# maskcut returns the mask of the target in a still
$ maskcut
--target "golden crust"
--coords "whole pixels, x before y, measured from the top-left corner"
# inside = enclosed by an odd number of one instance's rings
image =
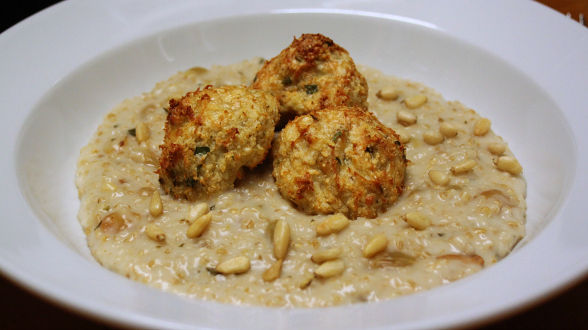
[[[303,34],[299,39],[295,38],[291,45],[265,64],[258,72],[252,84],[253,88],[266,90],[275,95],[279,102],[281,114],[293,113],[299,115],[331,106],[357,106],[367,109],[368,86],[366,80],[358,71],[352,59],[346,50],[335,43],[331,39],[320,34]]]
[[[169,111],[165,128],[165,135],[160,162],[159,175],[162,188],[176,198],[196,199],[203,194],[212,194],[232,187],[235,180],[242,175],[242,167],[252,168],[263,161],[271,145],[275,126],[279,116],[277,101],[271,94],[241,86],[229,86],[214,88],[209,86],[189,93],[179,100],[172,99],[169,103]]]
[[[374,218],[396,200],[403,190],[406,162],[404,147],[399,141],[398,135],[391,129],[382,124],[374,115],[360,108],[340,107],[332,107],[298,117],[287,124],[274,142],[273,149],[274,164],[273,175],[281,194],[307,213],[318,214],[342,213],[351,218],[362,217]]]

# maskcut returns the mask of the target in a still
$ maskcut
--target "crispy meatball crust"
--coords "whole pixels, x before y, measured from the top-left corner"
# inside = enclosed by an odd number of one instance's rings
[[[367,108],[368,86],[366,80],[358,71],[352,59],[346,50],[332,41],[331,39],[320,34],[303,34],[299,39],[295,38],[291,45],[265,64],[258,72],[252,84],[253,88],[269,91],[276,96],[280,104],[280,114],[304,114],[330,106],[356,106]]]
[[[189,93],[179,100],[170,99],[164,142],[161,147],[160,167],[158,171],[162,188],[176,198],[196,199],[205,194],[212,194],[233,187],[234,181],[242,176],[242,167],[252,168],[263,161],[271,145],[275,126],[279,117],[277,100],[270,94],[263,91],[253,90],[243,86],[229,86],[214,88],[209,86]]]
[[[405,151],[396,132],[385,126],[372,114],[358,107],[331,107],[298,117],[286,125],[274,142],[273,149],[273,174],[280,193],[303,211],[312,214],[342,213],[353,219],[359,217],[375,218],[378,213],[386,210],[399,196],[403,190],[406,165]]]

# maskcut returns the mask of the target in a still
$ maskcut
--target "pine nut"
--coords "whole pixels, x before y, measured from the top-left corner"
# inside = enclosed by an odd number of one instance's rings
[[[314,280],[314,274],[310,273],[307,273],[302,279],[298,286],[300,289],[304,289],[311,285],[313,278]]]
[[[499,143],[493,143],[488,145],[488,149],[490,152],[491,153],[495,155],[501,155],[505,152],[506,148],[505,144]]]
[[[402,110],[397,113],[397,122],[405,126],[409,126],[415,124],[417,121],[417,116],[412,113]]]
[[[452,173],[455,175],[463,174],[468,172],[472,170],[476,166],[476,162],[475,161],[470,159],[471,160],[466,160],[452,167],[451,168]]]
[[[97,227],[99,227],[104,233],[111,234],[115,234],[119,232],[125,228],[125,222],[122,216],[117,212],[109,214],[102,218]]]
[[[501,171],[505,171],[513,175],[518,175],[522,172],[522,168],[518,161],[513,157],[507,156],[502,156],[500,157],[499,157],[496,163],[496,167]]]
[[[324,250],[319,251],[314,253],[311,258],[311,261],[315,263],[320,264],[326,261],[337,259],[341,254],[342,252],[341,248],[337,247],[333,248],[331,248]]]
[[[448,138],[455,137],[457,134],[457,129],[453,124],[445,122],[444,122],[440,125],[440,129],[439,129],[442,135]]]
[[[444,138],[442,134],[440,132],[434,131],[428,131],[423,134],[423,140],[428,144],[432,145],[436,145],[442,142],[443,142]]]
[[[491,126],[491,122],[490,120],[485,118],[481,118],[475,123],[474,128],[474,135],[477,136],[482,136],[486,135],[489,131]]]
[[[192,206],[190,208],[188,220],[193,221],[205,214],[209,212],[209,208],[207,204],[202,202]]]
[[[430,226],[431,224],[431,220],[426,216],[419,212],[410,212],[405,214],[405,221],[412,227],[418,230],[423,230]]]
[[[384,88],[378,91],[376,95],[378,98],[389,101],[390,100],[395,100],[399,97],[398,92],[395,88],[391,87],[384,87]]]
[[[444,172],[437,170],[431,170],[427,173],[429,177],[433,183],[442,186],[444,186],[448,184],[450,180],[448,175]]]
[[[373,237],[366,245],[363,251],[363,253],[364,257],[369,258],[373,257],[374,256],[380,252],[385,250],[386,249],[388,244],[388,240],[386,236],[383,234],[378,234]]]
[[[164,242],[166,238],[166,236],[162,229],[158,226],[154,224],[148,224],[145,229],[145,232],[148,237],[152,240],[153,240],[157,242]]]
[[[194,221],[189,227],[187,231],[187,236],[190,238],[195,238],[200,236],[206,230],[210,223],[212,219],[212,214],[210,213],[206,213]]]
[[[419,107],[426,103],[428,99],[426,98],[428,97],[422,94],[418,94],[409,97],[404,100],[405,105],[410,109],[414,109]]]
[[[244,256],[240,256],[228,260],[221,263],[217,265],[215,269],[216,271],[225,275],[232,274],[239,274],[247,272],[250,268],[250,261],[248,257]]]
[[[399,141],[404,144],[409,142],[411,140],[411,136],[410,136],[406,134],[402,134],[398,133],[399,137]]]
[[[280,277],[283,260],[279,259],[271,265],[262,275],[263,280],[267,282],[271,282],[275,280]]]
[[[143,122],[142,122],[137,125],[135,132],[135,136],[138,142],[140,143],[144,141],[147,141],[150,136],[150,131],[148,126]]]
[[[149,207],[149,211],[152,216],[156,217],[162,214],[163,212],[163,206],[160,194],[158,190],[155,190],[152,195],[152,196]]]
[[[346,228],[349,224],[349,220],[344,215],[339,213],[331,216],[327,218],[327,219],[317,226],[316,231],[317,231],[317,235],[322,236],[328,235],[332,233],[336,233]]]
[[[287,253],[290,240],[290,228],[287,222],[283,220],[278,220],[275,226],[273,234],[274,251],[274,255],[276,259],[284,259]]]
[[[324,278],[328,278],[339,275],[345,270],[345,266],[343,261],[341,260],[331,260],[333,261],[328,261],[319,266],[314,272],[317,277]]]

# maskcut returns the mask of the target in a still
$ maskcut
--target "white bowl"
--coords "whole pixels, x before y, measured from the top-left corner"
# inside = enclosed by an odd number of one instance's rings
[[[585,153],[588,142],[586,77],[588,73],[588,30],[535,3],[426,2],[378,3],[356,1],[313,5],[295,1],[281,2],[209,2],[106,1],[100,2],[63,2],[11,28],[0,36],[0,65],[3,106],[0,142],[7,155],[0,162],[0,169],[5,173],[0,201],[3,213],[0,235],[0,268],[5,274],[33,290],[70,307],[109,320],[130,325],[163,328],[171,327],[296,328],[388,327],[411,328],[456,326],[483,320],[530,303],[580,278],[588,269],[588,222],[584,221],[588,160]],[[101,268],[90,255],[76,217],[79,204],[74,183],[75,164],[81,147],[86,144],[107,111],[123,99],[151,89],[154,83],[188,67],[230,63],[257,56],[271,57],[302,32],[321,32],[347,48],[357,63],[369,65],[390,74],[423,82],[441,92],[448,99],[458,99],[493,121],[493,129],[506,139],[523,166],[528,184],[527,236],[512,254],[499,263],[468,278],[432,290],[383,302],[319,309],[283,309],[233,306],[187,299],[152,289]]]

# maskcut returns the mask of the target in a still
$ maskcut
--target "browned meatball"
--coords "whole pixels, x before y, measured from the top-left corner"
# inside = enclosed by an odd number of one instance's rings
[[[335,43],[330,39],[320,34],[304,34],[299,38],[295,38],[291,45],[265,64],[258,72],[251,87],[269,91],[276,96],[279,102],[281,114],[292,114],[299,115],[330,106],[356,106],[367,108],[368,85],[365,79],[358,71],[352,59],[346,50]]]
[[[215,88],[209,87],[189,93],[179,100],[170,100],[170,107],[165,129],[165,135],[160,162],[159,176],[162,188],[176,198],[183,197],[191,200],[196,199],[205,194],[212,194],[232,187],[235,180],[242,175],[242,167],[252,168],[262,162],[270,148],[275,126],[279,117],[277,101],[271,94],[241,86],[228,86]]]
[[[307,213],[316,214],[342,213],[351,218],[362,217],[374,218],[394,202],[403,190],[406,165],[404,148],[395,132],[381,123],[374,115],[360,108],[340,107],[332,107],[298,117],[288,123],[280,133],[273,146],[273,175],[281,194]]]

